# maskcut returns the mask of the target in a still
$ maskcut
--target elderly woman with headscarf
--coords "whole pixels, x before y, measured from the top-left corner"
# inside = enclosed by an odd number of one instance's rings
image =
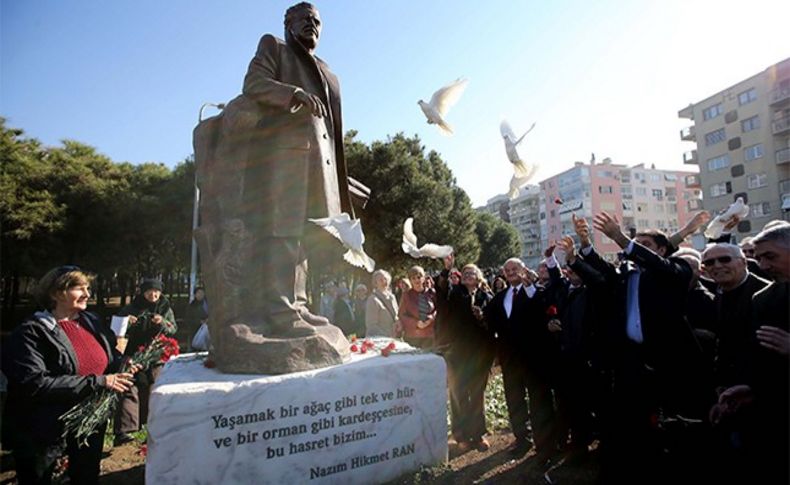
[[[3,354],[3,371],[8,379],[8,411],[13,419],[6,420],[5,426],[13,425],[16,429],[12,434],[18,483],[50,483],[58,459],[65,451],[69,460],[68,473],[72,484],[98,483],[105,423],[88,440],[87,446],[79,446],[74,438],[62,439],[63,427],[59,417],[92,394],[104,388],[123,393],[132,386],[132,373],[116,373],[121,366],[122,356],[116,349],[116,337],[95,315],[86,311],[89,297],[91,277],[76,266],[63,266],[49,271],[38,283],[37,299],[42,311],[36,313],[15,329],[6,342]]]
[[[398,309],[398,304],[395,295],[390,291],[391,276],[387,271],[379,269],[374,272],[372,276],[372,282],[373,290],[367,300],[366,305],[365,316],[366,336],[378,336],[393,337],[395,334],[395,326],[397,321]]]
[[[448,285],[448,273],[454,262],[454,256],[450,255],[445,260],[445,271],[439,276],[438,291],[440,306],[446,305],[442,324],[444,339],[449,348],[444,353],[448,368],[448,383],[450,398],[451,424],[452,437],[460,448],[464,449],[470,446],[482,451],[488,450],[490,445],[484,436],[487,432],[486,428],[484,408],[484,394],[490,369],[493,363],[495,354],[494,337],[484,321],[483,310],[493,297],[485,282],[483,272],[475,264],[467,264],[462,269],[461,285]]]
[[[142,346],[148,346],[159,333],[169,336],[174,335],[177,330],[175,318],[168,299],[162,294],[163,286],[159,279],[144,279],[140,286],[140,292],[131,303],[119,311],[119,315],[129,317],[128,339],[124,355],[131,356]],[[134,440],[131,434],[140,429],[140,424],[147,422],[148,400],[150,389],[161,371],[162,365],[155,365],[137,376],[134,386],[122,396],[114,421],[115,447]]]

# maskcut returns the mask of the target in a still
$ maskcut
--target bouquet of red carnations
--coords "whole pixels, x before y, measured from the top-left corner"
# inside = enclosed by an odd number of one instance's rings
[[[64,424],[63,437],[74,437],[80,445],[87,445],[87,440],[98,428],[109,420],[118,405],[120,394],[107,388],[103,388],[70,409],[59,418]],[[148,346],[140,346],[131,359],[123,364],[121,372],[128,372],[133,363],[141,366],[144,371],[157,363],[165,362],[179,353],[178,340],[166,336],[161,332],[156,335]]]

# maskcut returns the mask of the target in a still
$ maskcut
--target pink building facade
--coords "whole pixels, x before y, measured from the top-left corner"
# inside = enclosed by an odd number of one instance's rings
[[[573,213],[586,217],[591,224],[593,214],[604,211],[616,215],[625,232],[649,229],[660,229],[670,234],[685,224],[701,205],[700,200],[699,178],[697,173],[649,168],[641,164],[632,167],[612,163],[606,158],[602,164],[577,162],[574,167],[541,182],[540,212],[542,245],[543,250],[552,242],[564,235],[575,235],[571,217]],[[620,249],[615,243],[602,234],[592,232],[595,248],[608,259],[613,260]]]

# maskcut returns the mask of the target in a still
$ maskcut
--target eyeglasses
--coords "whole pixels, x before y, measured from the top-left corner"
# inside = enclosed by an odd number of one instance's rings
[[[703,266],[709,267],[714,265],[717,261],[722,264],[727,264],[733,261],[733,257],[729,256],[722,256],[720,257],[716,257],[707,259],[702,261]]]

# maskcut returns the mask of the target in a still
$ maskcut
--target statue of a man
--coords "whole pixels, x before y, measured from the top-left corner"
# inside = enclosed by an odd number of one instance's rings
[[[313,5],[305,2],[290,7],[285,14],[285,41],[268,34],[263,36],[244,80],[243,96],[257,103],[261,116],[251,162],[246,168],[243,201],[251,210],[250,230],[258,239],[253,249],[252,281],[247,284],[262,289],[267,319],[272,335],[305,336],[315,332],[313,325],[328,324],[327,319],[308,312],[306,292],[307,251],[321,234],[306,219],[337,215],[342,212],[352,214],[344,155],[339,85],[336,77],[322,60],[314,55],[322,28],[319,12]]]
[[[327,319],[309,312],[306,293],[307,257],[325,240],[331,245],[331,236],[307,220],[334,216],[344,212],[353,215],[344,155],[339,83],[324,61],[314,55],[322,28],[319,12],[313,5],[303,2],[289,8],[285,15],[285,41],[267,33],[262,38],[244,79],[243,94],[230,102],[221,115],[200,123],[194,132],[197,179],[201,192],[201,223],[196,233],[208,295],[212,302],[211,333],[221,370],[223,359],[230,371],[269,372],[269,367],[246,366],[245,362],[267,354],[254,347],[289,338],[294,349],[282,351],[292,356],[301,353],[293,339],[307,341],[322,353],[332,353],[312,338],[327,341],[342,354],[347,346],[341,331],[330,325]],[[272,371],[278,373],[322,366],[289,365]],[[249,343],[248,358],[230,356]]]

